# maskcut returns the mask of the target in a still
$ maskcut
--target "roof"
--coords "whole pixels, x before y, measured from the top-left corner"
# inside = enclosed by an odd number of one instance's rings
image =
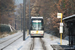
[[[74,15],[69,16],[62,19],[63,20],[64,20],[75,17],[75,13]]]

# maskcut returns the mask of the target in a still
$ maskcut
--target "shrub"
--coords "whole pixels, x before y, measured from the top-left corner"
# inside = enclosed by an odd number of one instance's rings
[[[11,32],[10,27],[6,25],[0,25],[0,32]]]

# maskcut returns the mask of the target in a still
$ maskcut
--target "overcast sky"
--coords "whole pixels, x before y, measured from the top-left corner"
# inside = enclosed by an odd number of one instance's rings
[[[22,1],[24,0],[15,0],[15,4],[17,4],[17,5],[24,2]]]
[[[17,5],[24,2],[22,1],[24,0],[15,0],[15,4]],[[30,0],[26,0],[26,3],[29,3]]]

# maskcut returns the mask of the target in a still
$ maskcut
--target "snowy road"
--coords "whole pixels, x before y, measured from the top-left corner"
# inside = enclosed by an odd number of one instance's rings
[[[3,50],[31,50],[31,46],[33,44],[33,38],[31,38],[30,36],[27,36],[27,34],[26,34],[26,40],[25,41],[23,41],[23,38],[22,35],[24,34],[22,32],[19,32],[13,35],[9,36],[11,38],[11,37],[14,37],[14,38],[11,39],[5,42],[2,43],[2,44],[0,44],[0,49],[2,49],[4,46],[7,46],[8,46],[3,49]],[[36,38],[34,39],[34,47],[33,47],[33,50],[45,50],[43,48],[41,40],[44,42],[44,47],[46,47],[46,50],[53,50],[53,48],[51,47],[51,45],[60,45],[60,39],[54,36],[51,35],[49,34],[46,34],[46,33],[44,34],[44,38],[43,38],[40,40],[40,38]],[[62,45],[67,45],[68,44],[68,41],[67,40],[62,40]],[[8,44],[10,44],[12,41],[13,43],[11,45],[7,46]],[[1,42],[5,40],[2,38],[2,39],[0,39]],[[6,40],[9,39],[8,37],[5,37]],[[16,38],[17,40],[15,42],[13,42]],[[19,39],[17,39],[18,37],[20,37]],[[16,37],[14,37],[15,35]],[[19,34],[19,35],[18,34]],[[18,36],[17,35],[18,35]],[[21,37],[20,36],[21,36]]]

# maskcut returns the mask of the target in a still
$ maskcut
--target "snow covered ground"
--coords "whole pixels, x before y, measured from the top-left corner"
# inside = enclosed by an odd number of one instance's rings
[[[22,37],[10,45],[4,49],[2,50],[30,50],[30,47],[32,43],[32,38],[30,37],[31,36],[26,34],[26,38],[25,41],[23,41],[23,37]],[[45,33],[44,36],[44,38],[42,38],[45,43],[45,45],[47,49],[48,50],[53,50],[53,48],[49,45],[60,45],[60,38],[58,38],[52,35],[48,34]],[[40,43],[38,38],[36,38],[34,48],[35,48],[37,49],[33,49],[36,50],[38,49],[36,48],[41,48],[39,50],[42,48],[41,45],[41,43]],[[0,39],[0,41],[3,41],[5,39],[9,39],[9,38],[17,35],[18,34],[23,34],[23,33],[19,31],[20,32],[15,33],[17,34],[11,35],[10,36]],[[66,40],[62,40],[62,45],[67,45],[68,43],[68,41]],[[5,43],[4,45],[6,45]],[[0,44],[0,46],[1,46],[1,45]]]
[[[19,31],[16,33],[3,38],[0,38],[0,43],[3,43],[1,42],[11,39],[9,38],[13,38],[13,37],[18,35],[22,33],[23,32]]]
[[[43,48],[39,38],[35,38],[34,42],[35,46],[34,44],[34,49],[32,50],[43,50]]]
[[[53,50],[53,47],[52,49],[51,45],[60,45],[60,38],[58,38],[50,34],[46,34],[45,32],[43,40],[45,43],[46,48],[47,46],[47,50]],[[68,43],[68,41],[66,40],[62,40],[62,45],[67,45]]]
[[[60,38],[54,36],[50,34],[46,34],[45,32],[44,38],[45,36],[44,41],[48,41],[49,44],[56,45],[60,45]],[[66,40],[62,39],[62,45],[67,45],[69,43],[68,40]]]
[[[48,50],[53,50],[53,48],[49,45],[60,45],[60,38],[58,38],[49,34],[46,34],[45,32],[44,37],[45,38],[42,38],[45,43],[45,45],[47,49]],[[25,50],[23,49],[29,50],[30,45],[32,42],[30,37],[27,39],[30,39],[26,41],[25,44],[20,50]],[[38,38],[35,39],[35,43],[34,47],[35,49],[33,50],[38,50],[36,49],[41,50],[42,50],[41,44]],[[62,40],[62,45],[67,45],[68,43],[68,41],[66,40]]]
[[[18,31],[18,32],[12,35],[2,38],[0,38],[0,49],[1,49],[5,46],[6,46],[19,37],[22,36],[21,38],[17,40],[13,43],[7,47],[2,50],[19,50],[20,47],[24,45],[22,44],[26,41],[23,41],[23,33],[20,31]],[[26,40],[29,36],[28,37],[26,33]],[[11,39],[10,40],[10,38],[11,38]],[[2,44],[2,42],[3,42],[3,43]]]

